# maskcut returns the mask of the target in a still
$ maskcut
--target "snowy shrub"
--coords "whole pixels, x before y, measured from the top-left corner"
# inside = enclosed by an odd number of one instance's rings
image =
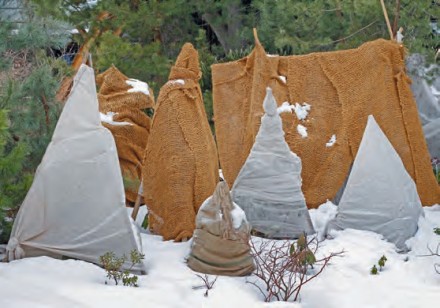
[[[384,267],[387,260],[386,256],[384,255],[379,259],[378,263],[379,267],[379,271],[382,271],[383,267]]]
[[[127,261],[127,257],[124,254],[121,258],[116,257],[115,252],[108,252],[101,256],[99,259],[102,266],[107,272],[107,278],[114,281],[117,286],[121,281],[124,286],[138,287],[138,275],[130,274],[130,270],[136,265],[141,263],[144,258],[144,254],[141,253],[136,250],[132,250],[130,254],[131,267],[129,269],[122,271],[121,270],[122,265]],[[106,279],[105,284],[109,283]]]
[[[204,274],[204,276],[197,274],[195,275],[198,277],[202,280],[203,284],[203,285],[193,287],[194,290],[201,289],[203,288],[206,289],[204,296],[207,297],[208,295],[209,290],[213,288],[215,283],[217,280],[218,276],[216,276],[214,280],[210,280],[208,275],[206,274]]]
[[[264,297],[265,302],[276,301],[297,301],[299,297],[301,289],[305,284],[320,275],[333,257],[342,255],[343,251],[331,254],[320,259],[316,259],[316,255],[318,251],[320,243],[315,236],[309,241],[306,235],[302,235],[296,243],[288,240],[280,241],[252,238],[250,242],[251,252],[255,263],[256,269],[251,277],[247,281],[258,289]]]

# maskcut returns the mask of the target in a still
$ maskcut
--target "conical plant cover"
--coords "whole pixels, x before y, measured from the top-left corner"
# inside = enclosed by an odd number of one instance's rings
[[[180,241],[191,237],[195,228],[195,218],[200,206],[214,191],[219,178],[218,171],[218,161],[216,145],[210,129],[203,103],[203,97],[200,89],[199,80],[201,76],[197,50],[187,42],[183,47],[170,73],[168,82],[161,88],[157,102],[144,159],[143,176],[144,198],[149,207],[149,226],[152,231],[163,236],[163,240],[171,240]]]
[[[53,137],[36,172],[33,183],[17,215],[7,247],[7,257],[9,261],[26,257],[46,255],[59,258],[64,257],[79,259],[99,264],[99,257],[107,252],[114,252],[116,256],[129,255],[132,250],[141,250],[140,243],[137,243],[135,236],[139,238],[139,234],[135,234],[126,211],[123,184],[114,140],[110,132],[101,125],[93,70],[83,64],[75,77],[71,93],[65,105],[56,127]],[[143,265],[138,265],[132,269],[143,271]],[[131,264],[127,262],[124,266],[128,268]]]
[[[276,102],[271,89],[267,88],[263,105],[266,113],[262,118],[260,128],[249,156],[239,173],[232,190],[233,199],[245,212],[247,218],[256,234],[271,238],[296,238],[305,232],[310,235],[315,232],[312,224],[301,188],[301,159],[291,151],[285,141],[281,118],[278,114]]]
[[[251,274],[255,268],[248,243],[250,236],[250,227],[242,210],[237,204],[233,203],[230,195],[229,188],[226,182],[222,181],[217,184],[216,189],[212,197],[209,197],[200,208],[196,218],[196,227],[189,257],[188,258],[188,266],[195,271],[208,274],[234,276],[242,276]]]
[[[420,199],[418,195],[415,183],[406,170],[399,156],[377,123],[372,115],[369,115],[364,134],[345,189],[338,207],[338,213],[334,220],[329,222],[327,230],[349,228],[372,231],[381,234],[389,241],[395,244],[399,250],[406,250],[405,241],[416,233],[419,216],[423,213]]]

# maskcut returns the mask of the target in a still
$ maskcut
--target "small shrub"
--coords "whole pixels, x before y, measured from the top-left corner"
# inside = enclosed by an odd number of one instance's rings
[[[373,265],[373,267],[371,269],[370,273],[373,275],[377,275],[378,274],[378,270],[376,266],[377,265]]]
[[[436,227],[438,228],[434,228],[434,230],[433,230],[435,234],[440,235],[440,227]]]
[[[343,251],[331,254],[321,259],[317,260],[315,256],[319,247],[319,241],[314,237],[309,241],[306,235],[302,235],[295,244],[288,240],[280,241],[260,239],[260,240],[251,239],[249,243],[256,268],[253,274],[254,279],[251,278],[246,281],[254,286],[261,292],[266,302],[275,301],[297,301],[299,297],[301,289],[304,285],[321,274],[324,269],[333,257],[342,255]],[[319,266],[315,271],[314,266]]]
[[[107,279],[113,280],[117,286],[121,281],[124,286],[138,287],[138,275],[130,274],[130,270],[136,265],[141,263],[144,258],[144,254],[141,253],[136,250],[132,250],[130,254],[130,258],[131,264],[130,268],[123,271],[121,271],[122,265],[127,261],[127,257],[124,254],[121,258],[116,257],[115,252],[108,252],[103,255],[99,258],[101,264],[107,273]],[[106,279],[105,284],[109,283]]]

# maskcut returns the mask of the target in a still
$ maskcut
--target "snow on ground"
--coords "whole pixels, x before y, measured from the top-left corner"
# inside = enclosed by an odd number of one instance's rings
[[[433,227],[440,227],[440,205],[424,209],[426,218],[421,218],[416,236],[407,242],[413,250],[406,254],[397,254],[393,245],[383,240],[380,235],[370,232],[349,229],[332,233],[333,239],[323,241],[320,252],[317,257],[342,250],[346,251],[343,257],[336,257],[320,276],[303,287],[299,303],[263,303],[258,290],[246,282],[246,278],[219,277],[208,297],[203,297],[204,289],[192,289],[202,284],[201,280],[185,265],[185,258],[189,252],[191,242],[182,243],[164,242],[161,237],[149,234],[146,230],[141,234],[143,247],[148,274],[139,277],[139,288],[105,285],[105,271],[99,267],[82,261],[68,260],[63,261],[44,257],[23,259],[9,263],[0,263],[0,307],[339,307],[437,307],[440,300],[440,274],[435,273],[434,264],[440,262],[440,258],[419,256],[428,253],[427,245],[434,249],[440,241],[440,236],[433,233]],[[316,229],[321,235],[327,222],[336,214],[336,206],[328,202],[317,209],[311,209],[310,213]],[[370,275],[370,268],[385,254],[388,260],[383,271],[376,276]],[[142,207],[136,220],[138,224],[142,221],[146,207]]]

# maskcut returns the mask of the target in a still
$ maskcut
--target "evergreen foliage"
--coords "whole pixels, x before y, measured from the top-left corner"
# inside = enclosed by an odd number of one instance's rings
[[[252,27],[257,27],[260,40],[268,53],[275,53],[283,55],[327,51],[357,47],[364,42],[379,38],[390,39],[379,0],[331,0],[327,1],[317,0],[276,1],[264,0],[227,0],[223,1],[209,0],[205,1],[191,0],[129,0],[125,1],[113,0],[99,1],[91,5],[85,0],[33,0],[44,14],[69,22],[77,28],[79,33],[75,39],[80,43],[84,42],[95,35],[92,50],[96,70],[103,71],[113,63],[127,76],[147,81],[157,94],[160,88],[167,80],[169,69],[183,44],[187,41],[193,43],[199,52],[203,76],[201,81],[208,119],[212,120],[212,102],[210,65],[214,63],[233,60],[246,56],[252,48],[254,41],[251,31]],[[436,52],[440,45],[439,34],[432,29],[438,26],[436,17],[440,15],[440,6],[437,1],[427,0],[385,0],[387,10],[394,32],[400,27],[404,28],[404,42],[409,51],[421,53],[427,57],[427,64],[433,63]],[[110,14],[108,19],[98,20],[104,11]],[[83,30],[90,29],[88,33]]]
[[[24,143],[19,143],[13,146],[11,144],[11,139],[9,134],[7,113],[5,109],[0,109],[0,243],[4,243],[8,240],[12,225],[12,219],[13,215],[24,196],[31,183],[31,174],[23,174],[23,164],[26,157],[27,148]]]

